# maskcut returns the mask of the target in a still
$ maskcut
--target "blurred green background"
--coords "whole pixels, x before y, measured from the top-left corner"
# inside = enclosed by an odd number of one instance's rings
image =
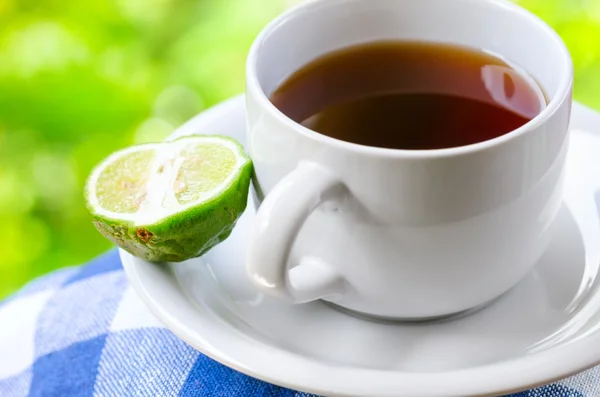
[[[82,263],[111,247],[91,225],[82,200],[83,184],[92,167],[112,151],[136,143],[162,140],[179,125],[204,109],[244,90],[244,57],[254,37],[267,22],[295,0],[0,0],[0,299],[32,278],[62,266]],[[520,0],[521,4],[541,16],[561,34],[571,50],[576,66],[576,99],[600,110],[600,0]]]

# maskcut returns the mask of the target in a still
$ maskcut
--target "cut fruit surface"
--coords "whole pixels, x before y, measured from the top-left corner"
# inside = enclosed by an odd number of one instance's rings
[[[109,212],[125,214],[127,213],[131,214],[137,212],[146,194],[146,186],[150,176],[152,163],[156,158],[156,149],[140,147],[137,151],[126,153],[121,156],[114,159],[114,162],[109,162],[99,175],[95,184],[95,194],[97,198],[97,205]]]
[[[220,136],[202,135],[181,138],[172,142],[134,146],[114,153],[94,169],[86,184],[85,195],[87,205],[94,219],[94,223],[100,232],[118,245],[135,255],[153,261],[179,261],[200,255],[227,237],[246,205],[252,167],[251,162],[240,144],[230,138]]]
[[[188,204],[196,201],[211,192],[226,180],[234,171],[239,160],[229,148],[207,143],[200,143],[195,145],[191,145],[183,149],[181,154],[184,159],[178,171],[174,186],[175,195],[179,204]]]

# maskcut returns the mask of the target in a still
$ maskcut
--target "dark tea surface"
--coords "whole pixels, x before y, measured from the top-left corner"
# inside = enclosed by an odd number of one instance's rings
[[[543,93],[535,81],[503,60],[485,52],[458,46],[417,42],[375,42],[351,47],[330,53],[308,64],[295,73],[272,94],[271,101],[281,111],[293,120],[319,133],[342,140],[363,145],[397,149],[435,149],[462,146],[495,138],[522,126],[540,113],[546,103]]]

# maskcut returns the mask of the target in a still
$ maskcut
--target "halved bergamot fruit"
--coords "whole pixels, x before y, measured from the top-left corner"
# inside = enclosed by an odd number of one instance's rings
[[[164,261],[177,262],[202,255],[229,236],[237,220],[246,208],[248,193],[252,170],[252,163],[239,143],[227,137],[212,135],[202,135],[181,138],[171,142],[138,145],[113,153],[93,170],[86,184],[85,193],[86,204],[93,217],[94,224],[101,233],[117,245],[136,256],[154,262]]]

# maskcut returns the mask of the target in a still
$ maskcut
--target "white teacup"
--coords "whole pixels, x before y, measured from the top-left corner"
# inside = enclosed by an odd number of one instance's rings
[[[513,287],[534,266],[549,241],[552,223],[561,204],[563,170],[567,149],[572,90],[572,65],[567,48],[555,32],[537,17],[514,4],[500,0],[323,0],[304,3],[280,16],[263,30],[253,45],[247,63],[247,108],[249,150],[255,166],[255,188],[260,204],[247,265],[252,280],[263,292],[299,303],[323,299],[355,312],[394,319],[422,319],[455,314],[487,303]],[[387,39],[417,40],[458,44],[488,50],[522,67],[539,83],[549,98],[549,105],[529,123],[505,135],[468,146],[435,150],[397,150],[363,146],[337,140],[307,129],[283,115],[269,101],[270,94],[296,70],[321,55],[349,45]]]

